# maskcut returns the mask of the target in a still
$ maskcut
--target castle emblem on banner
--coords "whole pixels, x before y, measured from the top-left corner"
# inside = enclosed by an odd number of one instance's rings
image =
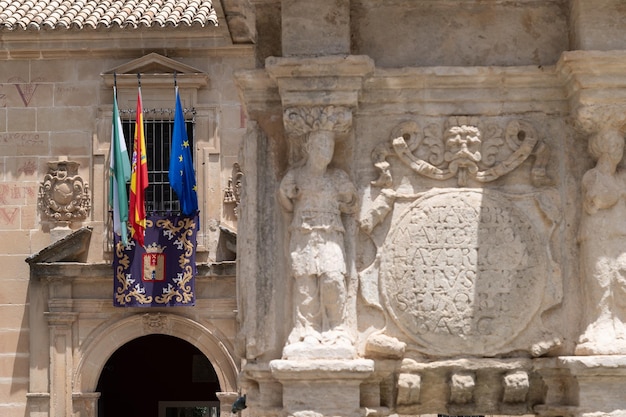
[[[129,243],[125,246],[118,235],[114,235],[115,240],[113,258],[114,282],[114,305],[120,307],[194,306],[195,302],[195,285],[196,265],[195,258],[198,214],[192,216],[176,215],[149,215],[146,222],[145,246],[138,245],[134,239],[129,239]]]
[[[164,252],[164,248],[155,243],[153,243],[145,247],[147,253],[143,254],[143,260],[142,281],[165,281],[165,271],[166,255]]]

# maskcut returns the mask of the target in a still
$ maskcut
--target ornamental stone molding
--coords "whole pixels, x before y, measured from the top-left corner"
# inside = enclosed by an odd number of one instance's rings
[[[590,135],[608,127],[620,128],[626,124],[626,98],[621,94],[614,93],[626,87],[626,78],[623,69],[626,64],[626,51],[569,51],[563,53],[556,68],[565,85],[571,109],[570,113],[577,128],[584,133]]]
[[[43,219],[55,222],[69,222],[86,220],[90,211],[91,205],[88,185],[78,173],[79,163],[74,161],[62,160],[48,163],[48,171],[40,185],[38,202],[41,214]]]

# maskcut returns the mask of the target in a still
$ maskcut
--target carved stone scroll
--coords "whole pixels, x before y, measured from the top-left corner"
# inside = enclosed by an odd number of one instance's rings
[[[467,186],[470,179],[480,183],[491,182],[511,172],[532,155],[536,156],[531,175],[534,185],[545,185],[551,181],[546,175],[546,167],[549,157],[549,148],[541,141],[535,128],[527,121],[515,120],[509,122],[504,131],[497,125],[489,124],[483,128],[477,118],[459,117],[451,117],[442,135],[436,125],[430,125],[422,132],[416,122],[405,122],[393,129],[390,141],[375,148],[372,154],[372,162],[379,171],[379,177],[371,183],[378,187],[389,187],[392,182],[389,157],[394,157],[420,175],[431,179],[443,181],[456,177],[458,186]],[[502,153],[507,154],[503,159],[497,160],[496,155]],[[426,158],[418,154],[427,154]]]

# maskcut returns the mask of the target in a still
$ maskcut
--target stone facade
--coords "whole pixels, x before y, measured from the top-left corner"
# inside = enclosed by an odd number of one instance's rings
[[[626,416],[626,333],[624,293],[626,185],[623,162],[625,127],[626,10],[620,0],[474,1],[384,0],[214,0],[218,27],[193,26],[0,31],[0,258],[4,290],[0,295],[0,415],[10,417],[96,417],[99,379],[108,358],[125,344],[144,335],[169,335],[192,343],[212,362],[219,381],[222,413],[228,414],[235,399],[245,394],[244,416],[524,415],[576,417]],[[196,307],[114,309],[107,195],[113,83],[117,85],[120,108],[132,108],[140,72],[145,108],[172,108],[174,73],[185,105],[196,110],[194,157],[201,202]]]

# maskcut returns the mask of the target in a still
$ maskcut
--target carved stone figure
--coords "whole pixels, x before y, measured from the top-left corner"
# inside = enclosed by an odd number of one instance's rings
[[[579,239],[581,252],[581,268],[584,278],[585,297],[587,301],[586,312],[587,326],[576,349],[576,354],[626,354],[626,221],[626,172],[617,168],[622,159],[624,151],[624,136],[616,129],[606,129],[592,137],[589,144],[589,152],[597,161],[596,166],[585,173],[582,180],[583,210]]]
[[[279,201],[286,211],[294,213],[290,228],[290,243],[291,271],[294,282],[295,323],[283,355],[289,357],[289,353],[309,351],[319,346],[352,347],[352,342],[345,326],[346,282],[346,265],[344,243],[344,230],[341,213],[352,214],[357,210],[357,196],[355,187],[343,170],[328,167],[334,152],[334,132],[326,130],[314,130],[306,134],[304,149],[306,155],[303,161],[293,166],[287,173],[280,184]]]

